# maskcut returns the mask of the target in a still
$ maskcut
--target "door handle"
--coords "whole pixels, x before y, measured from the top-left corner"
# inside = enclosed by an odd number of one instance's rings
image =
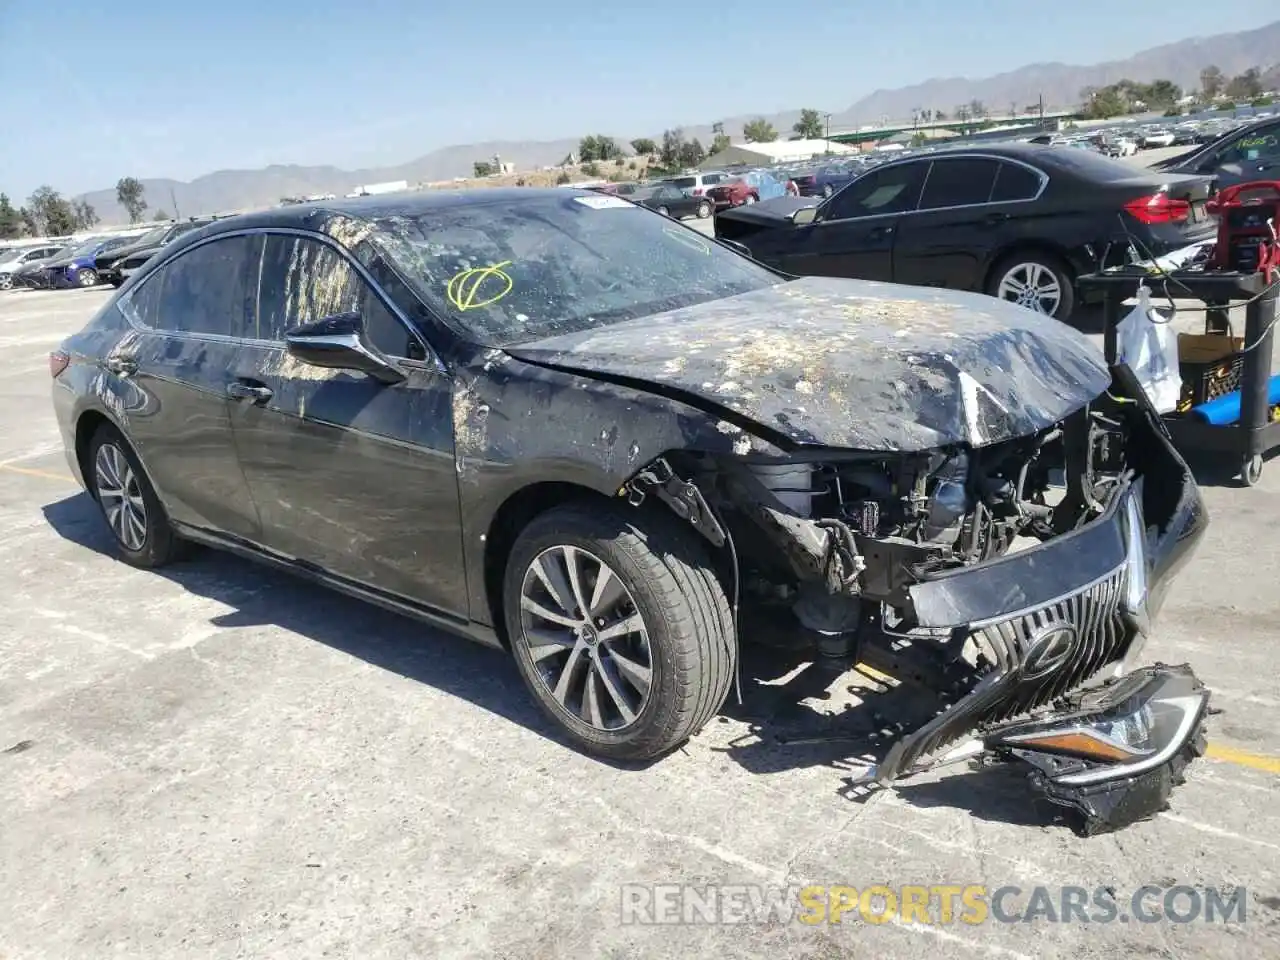
[[[892,235],[894,231],[894,227],[890,226],[874,227],[868,235],[870,239],[876,239]]]
[[[257,404],[265,403],[272,398],[273,392],[270,388],[262,384],[242,381],[236,381],[227,385],[226,391],[228,396],[237,400],[250,400]]]
[[[110,372],[122,376],[128,376],[136,373],[138,368],[137,361],[130,355],[109,355],[101,360],[101,366]]]

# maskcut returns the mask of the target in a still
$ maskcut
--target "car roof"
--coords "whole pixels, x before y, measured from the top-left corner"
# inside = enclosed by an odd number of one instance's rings
[[[567,196],[600,197],[595,191],[573,187],[522,188],[512,187],[480,190],[427,190],[411,193],[308,202],[211,220],[195,230],[189,230],[164,248],[177,252],[213,236],[251,229],[290,229],[327,233],[337,239],[362,224],[387,218],[414,218],[441,211],[470,206],[507,206],[540,198],[562,200]]]

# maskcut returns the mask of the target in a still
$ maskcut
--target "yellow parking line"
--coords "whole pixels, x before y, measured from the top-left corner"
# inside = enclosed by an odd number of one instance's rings
[[[1272,774],[1280,774],[1280,758],[1276,757],[1253,754],[1215,743],[1209,743],[1205,754],[1208,758]]]
[[[74,478],[67,474],[31,468],[19,467],[7,464],[0,464],[0,471],[5,471],[18,474],[38,477],[66,482],[75,483]]]

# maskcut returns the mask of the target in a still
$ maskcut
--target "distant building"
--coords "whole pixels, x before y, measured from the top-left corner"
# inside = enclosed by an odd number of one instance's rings
[[[404,191],[409,190],[409,184],[407,180],[398,180],[357,186],[348,196],[366,196]]]

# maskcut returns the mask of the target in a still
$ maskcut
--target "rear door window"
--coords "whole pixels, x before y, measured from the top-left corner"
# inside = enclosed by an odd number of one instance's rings
[[[151,328],[199,336],[244,337],[248,320],[247,312],[250,305],[248,275],[254,239],[246,235],[215,240],[185,252],[150,275],[130,297],[133,313],[138,321]]]
[[[673,186],[682,190],[695,187],[697,183],[697,178],[693,177],[681,177],[667,181]]]
[[[991,196],[992,202],[1009,202],[1033,199],[1038,194],[1042,183],[1042,176],[1021,164],[1004,162],[1000,164]]]
[[[968,206],[989,203],[998,167],[996,160],[984,158],[955,158],[934,161],[927,177],[919,206],[919,210],[935,210],[961,206]]]

